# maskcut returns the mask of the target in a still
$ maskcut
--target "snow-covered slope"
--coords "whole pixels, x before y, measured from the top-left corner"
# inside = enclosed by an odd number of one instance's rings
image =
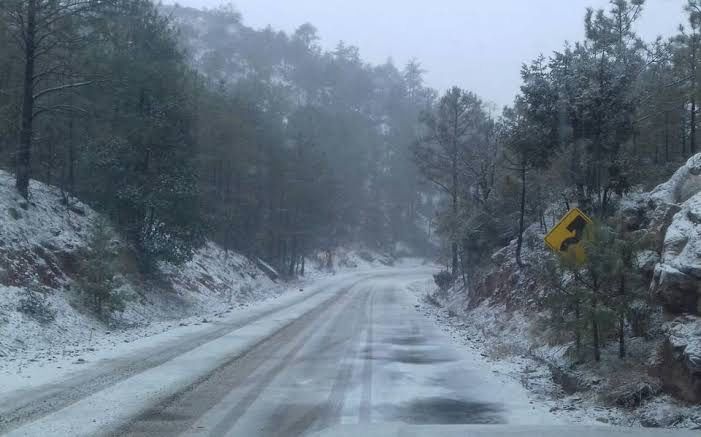
[[[198,250],[191,261],[181,266],[163,263],[154,277],[143,277],[125,261],[121,263],[119,292],[125,301],[125,310],[115,314],[106,322],[97,318],[88,307],[79,286],[82,265],[86,262],[87,248],[93,226],[101,216],[78,199],[65,197],[59,189],[35,181],[31,182],[29,203],[20,197],[14,188],[14,178],[4,171],[0,171],[0,292],[0,369],[12,367],[17,361],[42,359],[68,354],[92,347],[111,335],[110,331],[131,328],[135,337],[142,336],[167,328],[167,322],[160,326],[158,322],[208,314],[266,299],[278,295],[284,288],[274,282],[244,256],[223,249],[211,242]],[[113,244],[126,249],[126,244],[113,232]]]
[[[275,281],[260,267],[265,265],[263,260],[252,260],[238,253],[226,251],[213,242],[208,242],[196,251],[192,259],[183,265],[161,263],[155,275],[144,276],[136,269],[132,252],[116,232],[110,231],[111,244],[119,254],[117,291],[125,303],[123,310],[99,319],[85,302],[86,293],[81,290],[82,267],[90,263],[88,249],[94,224],[105,221],[98,213],[77,199],[64,195],[60,189],[35,181],[30,184],[31,199],[28,203],[15,192],[13,175],[0,170],[0,353],[0,375],[18,377],[37,367],[52,368],[91,354],[114,350],[120,345],[184,326],[203,325],[232,312],[247,311],[247,307],[304,288],[318,277],[345,270],[361,271],[396,264],[393,258],[362,248],[339,248],[329,253],[321,253],[307,261],[306,280],[287,282]],[[402,264],[420,265],[421,260],[401,260]],[[330,254],[333,268],[327,270],[327,258]]]

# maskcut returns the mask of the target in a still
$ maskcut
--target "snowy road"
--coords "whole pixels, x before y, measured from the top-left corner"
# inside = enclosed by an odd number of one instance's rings
[[[509,423],[528,424],[548,424],[556,422],[544,406],[531,405],[523,389],[516,383],[496,379],[484,362],[458,346],[430,321],[415,309],[416,297],[405,289],[409,283],[426,278],[430,271],[413,269],[342,277],[321,282],[313,289],[269,306],[264,306],[240,319],[225,321],[204,332],[171,338],[135,351],[120,359],[108,360],[66,380],[0,396],[0,430],[13,435],[201,435],[234,436],[303,435],[332,425],[396,421],[415,424]]]

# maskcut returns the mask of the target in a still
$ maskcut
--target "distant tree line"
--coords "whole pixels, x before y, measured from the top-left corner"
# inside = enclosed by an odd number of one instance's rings
[[[315,28],[307,23],[290,35],[270,29],[255,30],[242,25],[240,15],[229,7],[205,12],[187,8],[156,6],[149,0],[6,0],[0,7],[0,165],[15,174],[18,194],[31,201],[30,177],[62,188],[67,205],[75,195],[105,214],[136,250],[146,270],[160,260],[184,262],[207,237],[230,249],[265,258],[291,274],[302,271],[304,256],[320,250],[332,251],[337,245],[357,241],[391,252],[399,241],[421,250],[427,248],[425,225],[432,216],[432,190],[422,186],[410,150],[418,135],[419,113],[431,105],[433,92],[424,86],[421,66],[414,60],[401,70],[390,63],[373,67],[362,60],[357,48],[341,43],[332,51],[321,50]]]

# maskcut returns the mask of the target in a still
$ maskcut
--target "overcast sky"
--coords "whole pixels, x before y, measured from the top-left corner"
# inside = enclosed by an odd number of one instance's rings
[[[415,56],[427,71],[427,84],[441,90],[453,85],[469,89],[500,106],[511,102],[520,84],[519,71],[521,64],[534,58],[540,53],[547,54],[562,47],[564,40],[575,41],[583,37],[583,17],[587,6],[606,7],[609,0],[233,0],[232,4],[241,12],[247,25],[258,28],[268,25],[290,32],[303,23],[310,22],[318,28],[324,48],[333,48],[339,40],[358,46],[364,60],[381,64],[391,57],[399,67]],[[653,40],[657,35],[670,36],[684,19],[683,6],[687,0],[648,0],[637,30],[647,40]],[[229,2],[220,0],[177,0],[181,5],[210,8]]]

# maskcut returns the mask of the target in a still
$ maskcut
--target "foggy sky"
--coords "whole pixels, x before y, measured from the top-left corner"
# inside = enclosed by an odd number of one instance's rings
[[[475,92],[483,98],[500,106],[511,103],[520,85],[519,69],[522,64],[542,53],[546,55],[562,47],[565,40],[574,41],[584,38],[583,19],[586,6],[607,7],[609,0],[232,0],[233,6],[242,13],[245,24],[257,28],[269,26],[290,32],[307,21],[318,28],[323,48],[332,49],[340,39],[358,47],[364,60],[378,64],[391,58],[400,67],[415,56],[427,71],[427,84],[440,90],[456,84]],[[684,19],[683,6],[687,0],[648,0],[637,30],[649,42],[659,35],[670,36]],[[177,0],[181,5],[212,8],[228,1],[221,0]]]

